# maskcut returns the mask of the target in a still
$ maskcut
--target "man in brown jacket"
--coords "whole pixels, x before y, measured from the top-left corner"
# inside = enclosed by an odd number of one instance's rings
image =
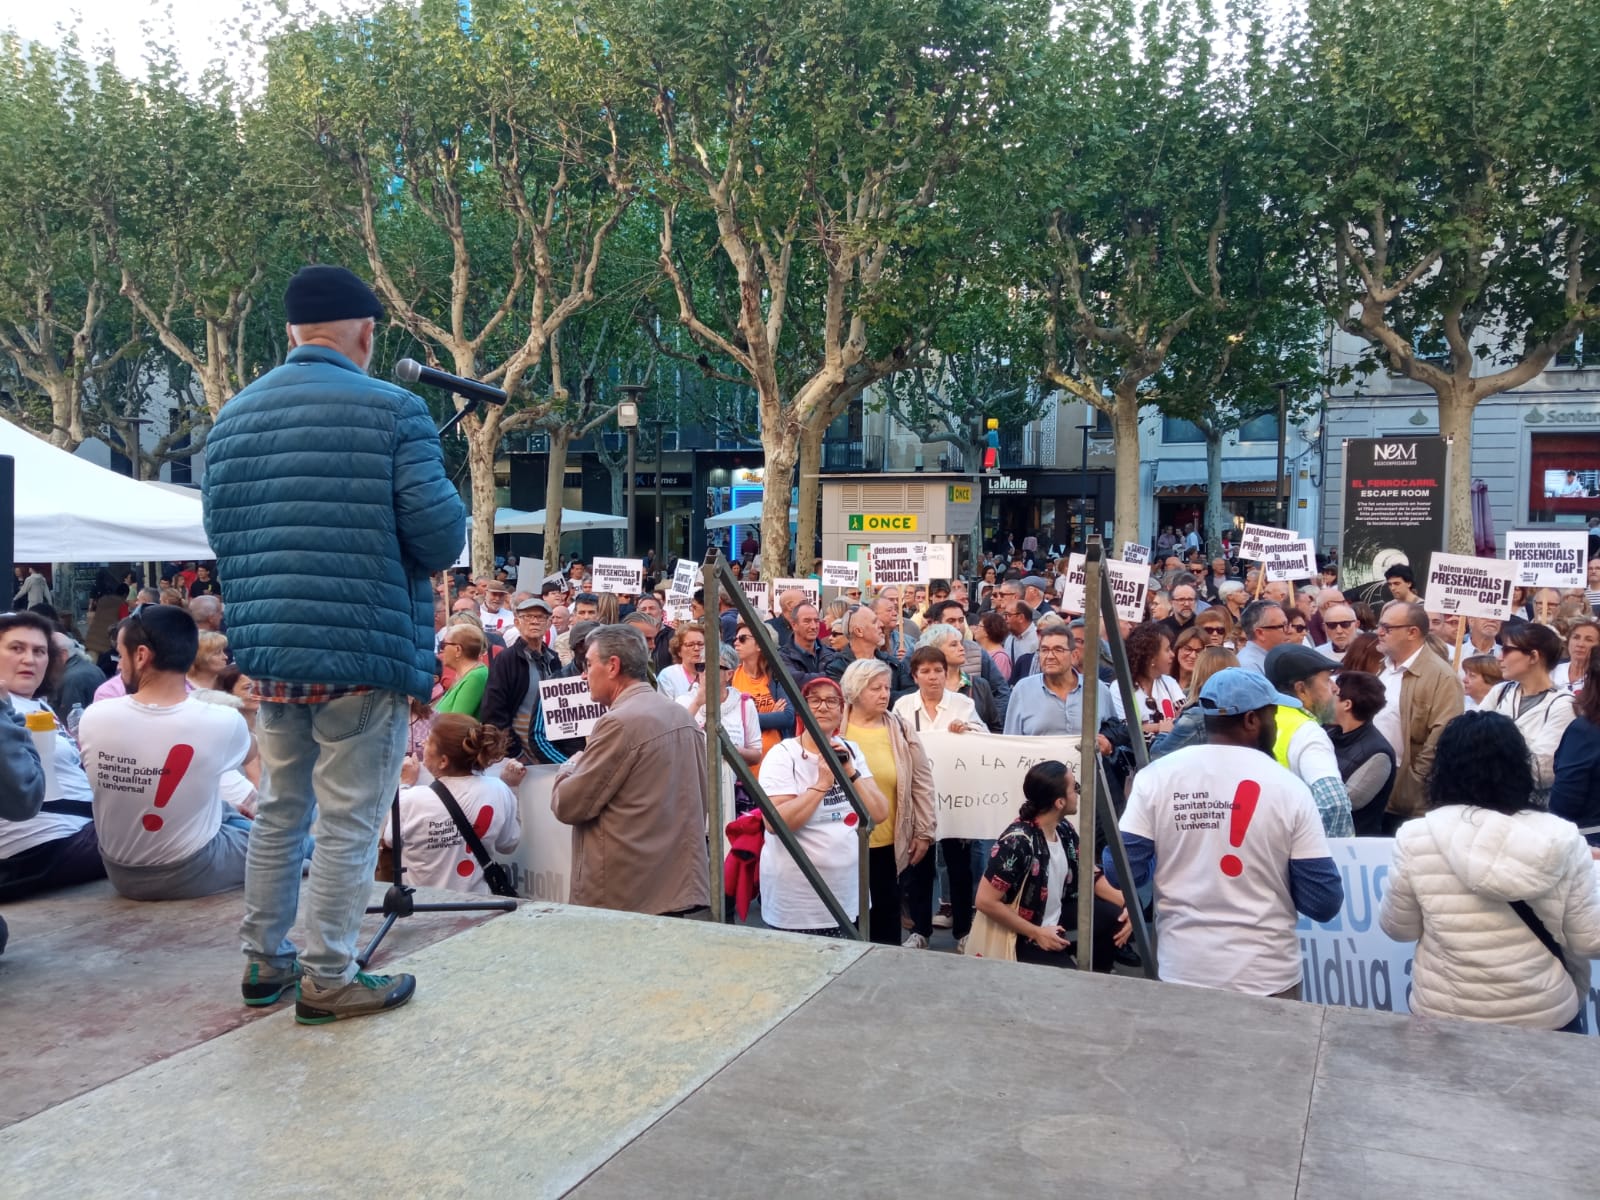
[[[1407,819],[1422,814],[1426,801],[1428,777],[1432,769],[1436,744],[1445,724],[1463,712],[1463,687],[1449,665],[1425,645],[1430,623],[1422,604],[1396,601],[1384,607],[1377,631],[1387,664],[1380,677],[1388,701],[1372,721],[1394,747],[1398,768],[1385,819],[1385,833],[1390,833]]]
[[[573,904],[656,915],[689,916],[708,907],[707,770],[704,737],[687,711],[654,691],[647,681],[648,651],[643,637],[633,628],[612,624],[595,630],[586,641],[586,676],[593,699],[609,708],[589,734],[586,749],[563,765],[554,785],[551,808],[560,821],[573,826],[570,900]]]

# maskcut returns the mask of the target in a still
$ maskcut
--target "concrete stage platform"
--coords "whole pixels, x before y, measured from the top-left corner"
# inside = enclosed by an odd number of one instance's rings
[[[418,999],[393,1014],[314,1029],[295,1025],[286,1005],[263,1017],[237,1006],[236,896],[189,904],[125,905],[91,889],[50,902],[54,918],[75,908],[78,924],[48,934],[42,905],[8,907],[17,943],[0,961],[0,1095],[14,1124],[0,1132],[0,1191],[7,1197],[284,1197],[305,1195],[671,1197],[745,1196],[1106,1197],[1593,1197],[1600,1189],[1592,1146],[1594,1082],[1600,1055],[1594,1040],[1251,999],[1148,983],[763,932],[539,905],[471,924],[417,916],[394,947],[378,966],[417,972]]]

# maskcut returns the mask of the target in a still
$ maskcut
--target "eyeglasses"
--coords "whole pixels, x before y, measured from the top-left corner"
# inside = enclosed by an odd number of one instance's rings
[[[1200,650],[1199,646],[1191,642],[1177,649],[1177,654],[1198,654]]]
[[[1306,632],[1308,627],[1305,623],[1293,622],[1287,626],[1294,632],[1302,634]]]
[[[807,697],[811,709],[821,711],[842,709],[843,705],[841,700],[830,696],[820,696],[816,697]]]
[[[1044,656],[1054,656],[1065,655],[1071,653],[1071,649],[1066,647],[1041,647],[1038,651],[1039,655]]]
[[[1377,626],[1377,630],[1380,636],[1385,633],[1391,633],[1414,628],[1409,624],[1391,625],[1380,621]]]
[[[1324,627],[1331,629],[1345,629],[1353,627],[1358,623],[1354,619],[1342,621],[1332,621],[1324,619]]]
[[[741,644],[754,641],[753,635],[746,633],[735,636],[734,641],[735,644]]]
[[[1283,630],[1288,628],[1288,622],[1273,624],[1263,624],[1256,627],[1260,631]]]

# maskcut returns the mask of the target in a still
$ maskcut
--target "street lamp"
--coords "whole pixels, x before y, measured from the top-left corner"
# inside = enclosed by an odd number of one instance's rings
[[[656,437],[655,468],[655,571],[659,574],[665,570],[666,564],[664,532],[663,495],[664,427],[667,421],[659,415],[654,421]]]
[[[1275,480],[1275,488],[1277,523],[1278,528],[1286,528],[1286,514],[1287,496],[1284,482],[1286,447],[1286,390],[1293,380],[1284,379],[1273,382],[1272,386],[1278,391],[1278,421],[1277,472]]]
[[[636,463],[636,439],[640,416],[638,399],[645,389],[643,384],[629,384],[618,386],[625,398],[617,404],[617,424],[626,433],[627,441],[626,511],[627,527],[627,557],[635,557],[636,544],[635,521]]]

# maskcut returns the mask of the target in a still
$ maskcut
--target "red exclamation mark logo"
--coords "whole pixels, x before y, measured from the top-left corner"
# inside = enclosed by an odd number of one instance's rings
[[[1244,780],[1237,787],[1230,818],[1229,843],[1236,848],[1241,846],[1259,800],[1261,791],[1259,784],[1252,780]],[[1228,877],[1237,877],[1242,874],[1243,864],[1240,858],[1232,854],[1226,854],[1221,860],[1221,869]]]
[[[179,744],[172,747],[163,766],[153,806],[159,810],[166,806],[183,778],[193,759],[193,747],[185,744]],[[156,812],[144,814],[142,821],[143,827],[150,832],[157,832],[164,826],[163,818]]]
[[[472,823],[472,827],[480,840],[486,837],[492,824],[494,813],[493,808],[487,805],[480,809]],[[470,877],[477,865],[476,859],[469,854],[469,858],[458,863],[456,870],[459,877],[465,878]]]

